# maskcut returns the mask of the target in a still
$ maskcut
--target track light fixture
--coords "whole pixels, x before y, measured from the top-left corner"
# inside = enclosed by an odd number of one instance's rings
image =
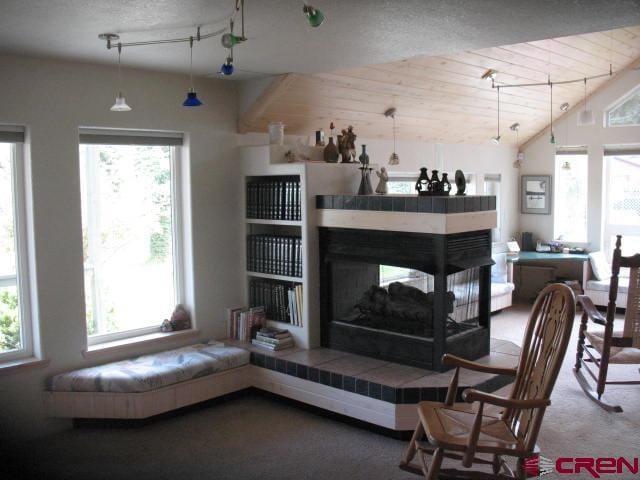
[[[497,73],[498,72],[492,69],[489,69],[485,71],[481,77],[482,80],[491,81],[491,82],[495,81]]]
[[[584,109],[579,113],[577,121],[577,126],[589,126],[595,124],[595,120],[594,116],[593,111],[588,109],[587,100],[587,78],[584,78]]]
[[[310,26],[315,28],[320,26],[324,22],[325,18],[323,12],[305,2],[303,6],[303,12],[307,19]]]
[[[561,104],[560,107],[559,107],[562,112],[567,112],[569,110],[570,104],[567,102],[565,102]]]
[[[194,88],[193,81],[193,44],[194,38],[190,36],[190,89],[187,94],[187,96],[182,105],[186,107],[197,107],[202,105],[202,102],[197,98],[197,94]]]
[[[109,110],[116,112],[124,112],[133,110],[126,102],[125,98],[122,93],[122,84],[121,61],[121,51],[122,49],[121,44],[118,44],[118,93],[116,97],[115,102]],[[116,37],[118,35],[113,35]]]
[[[497,145],[500,144],[501,139],[500,130],[500,86],[497,87],[497,135],[491,138],[492,142]]]
[[[388,163],[390,165],[397,165],[400,163],[398,154],[396,152],[396,127],[395,122],[396,108],[392,107],[384,112],[385,117],[392,119],[393,123],[393,153],[390,155]]]

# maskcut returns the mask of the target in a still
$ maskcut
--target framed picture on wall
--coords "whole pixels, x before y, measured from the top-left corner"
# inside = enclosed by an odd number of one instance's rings
[[[551,213],[551,175],[521,175],[521,212],[527,214],[543,214],[547,215]]]

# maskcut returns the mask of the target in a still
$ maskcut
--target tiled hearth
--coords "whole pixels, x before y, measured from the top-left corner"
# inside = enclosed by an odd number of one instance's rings
[[[331,387],[395,404],[413,404],[424,400],[443,401],[453,372],[440,373],[325,348],[319,348],[308,350],[294,348],[278,352],[271,352],[252,345],[227,339],[225,344],[237,346],[251,350],[251,361],[253,365]],[[487,392],[493,392],[512,382],[512,377],[461,370],[458,395],[466,388],[471,387]],[[510,342],[491,338],[491,355],[478,359],[479,363],[508,367],[514,367],[517,363],[520,347]]]

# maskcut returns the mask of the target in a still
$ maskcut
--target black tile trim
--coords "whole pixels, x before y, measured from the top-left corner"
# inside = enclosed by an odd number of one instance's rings
[[[253,365],[338,389],[395,404],[414,404],[420,401],[444,401],[448,387],[424,387],[420,388],[410,387],[392,387],[369,381],[352,376],[345,375],[289,361],[284,358],[277,358],[272,355],[258,352],[251,352],[250,363]],[[487,392],[493,392],[512,382],[513,378],[508,376],[498,375],[472,387]],[[458,390],[456,401],[462,401],[461,396],[464,389],[469,387],[461,386]]]
[[[496,197],[484,195],[462,196],[433,196],[401,195],[366,195],[362,196],[346,195],[316,195],[316,209],[335,209],[358,210],[403,212],[438,213],[463,213],[479,211],[496,210]]]

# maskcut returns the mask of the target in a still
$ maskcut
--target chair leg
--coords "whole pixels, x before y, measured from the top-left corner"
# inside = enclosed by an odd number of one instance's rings
[[[417,425],[404,456],[399,465],[399,468],[412,473],[416,473],[421,474],[421,470],[418,466],[411,463],[415,456],[417,452],[417,442],[423,438],[425,433],[422,423],[419,420]]]
[[[442,462],[444,452],[441,448],[437,448],[433,454],[431,463],[428,469],[428,473],[425,480],[437,480],[440,470]]]
[[[578,340],[576,358],[575,369],[578,370],[582,367],[582,359],[584,351],[586,329],[587,329],[588,316],[586,312],[583,312],[581,319],[581,322],[579,330],[579,336]]]

